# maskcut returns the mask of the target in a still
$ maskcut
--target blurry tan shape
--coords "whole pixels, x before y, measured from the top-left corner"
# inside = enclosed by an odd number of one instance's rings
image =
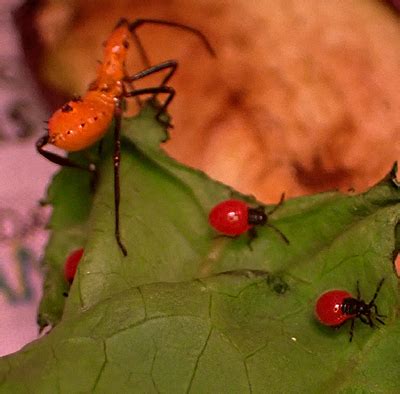
[[[64,35],[67,29],[69,29],[69,24],[72,18],[74,11],[73,5],[64,2],[60,2],[49,2],[46,7],[41,8],[37,14],[36,23],[37,27],[40,31],[45,45],[49,47],[53,46],[57,46]]]
[[[205,33],[217,51],[218,60],[211,59],[195,37],[163,27],[142,27],[139,32],[153,64],[171,58],[179,59],[180,67],[172,82],[178,93],[171,108],[175,128],[166,149],[175,158],[205,171],[212,176],[264,201],[277,201],[283,191],[289,196],[311,193],[335,188],[363,190],[380,179],[400,156],[400,17],[381,2],[374,0],[351,0],[339,2],[314,0],[291,1],[287,0],[214,2],[210,1],[86,1],[68,2],[74,6],[74,16],[67,31],[56,41],[46,40],[48,48],[44,70],[54,85],[71,93],[82,93],[95,74],[95,62],[101,55],[101,43],[121,16],[133,19],[140,17],[164,18],[185,23],[200,29]],[[136,56],[129,68],[134,72],[144,67]]]

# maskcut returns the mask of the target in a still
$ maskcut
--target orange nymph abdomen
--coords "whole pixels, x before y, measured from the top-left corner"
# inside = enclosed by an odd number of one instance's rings
[[[69,151],[78,151],[87,148],[102,138],[113,120],[115,104],[112,96],[96,91],[90,91],[81,99],[73,100],[64,105],[63,107],[55,112],[49,120],[48,124],[49,142],[62,149]]]

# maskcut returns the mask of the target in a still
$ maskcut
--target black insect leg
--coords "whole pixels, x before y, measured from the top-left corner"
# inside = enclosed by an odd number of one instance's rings
[[[135,32],[137,28],[145,24],[155,24],[173,27],[176,28],[187,31],[199,37],[202,42],[209,53],[215,58],[216,54],[205,35],[199,30],[186,25],[180,23],[163,20],[157,19],[137,19],[131,23],[130,22],[129,28],[130,32]]]
[[[115,107],[115,117],[114,140],[114,152],[113,156],[114,174],[114,195],[115,217],[115,237],[118,244],[124,256],[127,256],[127,251],[121,240],[120,233],[120,226],[119,222],[120,216],[120,212],[119,208],[120,204],[120,176],[121,148],[121,140],[120,136],[122,115],[121,100],[117,100]]]
[[[129,29],[136,44],[138,50],[146,67],[150,67],[150,62],[148,57],[140,40],[136,33],[136,29],[143,25],[148,24],[162,25],[179,29],[186,31],[195,35],[201,40],[204,46],[211,56],[216,57],[216,54],[214,50],[205,35],[199,30],[181,23],[174,22],[165,20],[155,19],[137,19],[129,24]],[[160,86],[164,86],[172,76],[175,72],[176,66],[163,79]],[[158,93],[154,93],[153,100],[157,94]],[[125,19],[122,23],[126,23]]]
[[[155,87],[139,89],[128,92],[125,93],[125,97],[132,97],[145,94],[151,94],[166,93],[169,95],[165,101],[161,106],[158,111],[155,117],[157,121],[166,126],[167,127],[171,127],[168,121],[163,121],[165,120],[160,119],[161,115],[164,113],[175,95],[175,91],[172,87],[166,86],[158,86],[160,87]]]
[[[361,322],[372,327],[374,326],[374,324],[372,320],[370,315],[358,315],[357,317],[359,318]]]
[[[95,168],[93,164],[86,166],[79,164],[74,162],[68,158],[49,151],[43,149],[49,142],[49,138],[48,133],[38,139],[36,143],[36,148],[39,154],[40,154],[50,161],[61,166],[69,167],[74,168],[78,168],[95,174]]]
[[[251,228],[247,231],[248,237],[247,245],[251,251],[253,251],[252,244],[252,243],[258,236],[257,231],[255,227],[249,227]]]
[[[269,223],[266,223],[265,225],[273,229],[276,233],[280,235],[280,236],[286,244],[289,244],[290,242],[286,236],[275,226]]]
[[[361,297],[359,285],[359,280],[357,280],[356,284],[357,300],[360,301],[361,299]]]
[[[156,116],[157,121],[163,124],[167,127],[172,127],[172,125],[160,119],[161,114],[165,112],[167,107],[171,101],[175,92],[172,87],[166,87],[165,85],[174,74],[178,66],[177,61],[173,60],[166,61],[139,72],[131,76],[124,77],[124,82],[130,83],[137,80],[141,79],[147,76],[164,70],[169,69],[168,73],[166,75],[158,88],[167,88],[169,94],[172,89],[173,94],[169,96],[164,104],[160,109]],[[166,90],[157,90],[153,95],[150,100],[154,100],[159,93],[166,93]],[[125,93],[126,97],[130,97],[133,96],[130,92]],[[139,95],[145,93],[139,93],[135,95],[136,98]],[[138,89],[135,91],[143,91],[143,89]],[[135,92],[134,88],[131,92]]]
[[[287,237],[276,227],[268,222],[264,224],[265,225],[275,230],[280,236],[286,244],[289,244],[290,243]],[[281,197],[279,201],[271,211],[267,212],[268,217],[271,215],[281,207],[284,201],[285,197],[285,193],[282,193]]]
[[[351,321],[351,324],[349,334],[350,338],[349,336],[349,342],[352,342],[354,331],[355,318],[354,317]]]
[[[371,307],[371,306],[375,304],[374,303],[384,282],[384,278],[382,278],[378,284],[375,292],[371,300],[368,305]]]
[[[135,30],[130,29],[130,25],[129,21],[125,18],[121,18],[116,25],[114,29],[116,29],[124,25],[126,25],[131,34],[132,34],[133,40],[135,44],[139,54],[145,67],[150,67],[150,62],[146,52],[140,40],[135,31]]]
[[[379,314],[378,309],[376,305],[377,304],[373,304],[372,306],[371,304],[371,310],[373,307],[374,311],[374,315],[376,320],[380,323],[384,325],[386,324],[379,318],[385,318],[388,316],[386,315]]]
[[[164,70],[169,68],[168,72],[161,82],[160,86],[163,86],[170,80],[177,70],[178,64],[176,60],[168,60],[154,66],[146,68],[146,69],[139,72],[131,76],[124,77],[124,82],[133,82],[135,81]]]
[[[142,62],[147,69],[151,66],[149,58],[147,54],[141,41],[135,31],[131,31],[131,34],[137,50],[142,60]],[[140,109],[143,105],[142,101],[139,96],[134,97]],[[134,90],[134,86],[132,82],[126,81],[129,85],[131,90]]]
[[[143,63],[146,68],[150,67],[150,61],[148,56],[140,39],[136,32],[137,31],[131,30],[131,33],[138,52],[141,58]]]
[[[283,203],[285,198],[285,193],[282,193],[281,197],[279,201],[271,211],[267,212],[268,216],[272,215],[276,210],[280,208],[280,207]]]

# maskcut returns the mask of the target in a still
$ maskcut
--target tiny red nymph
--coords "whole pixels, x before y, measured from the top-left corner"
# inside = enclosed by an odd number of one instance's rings
[[[364,324],[368,324],[371,328],[375,326],[373,318],[380,323],[385,324],[380,318],[385,316],[379,314],[375,301],[382,285],[385,279],[382,279],[378,284],[377,288],[370,302],[368,303],[361,299],[358,281],[357,282],[357,295],[356,299],[350,292],[343,290],[331,290],[324,293],[317,300],[315,308],[315,313],[318,320],[324,325],[334,327],[339,327],[348,320],[351,320],[350,337],[350,342],[352,341],[353,335],[354,323],[356,318],[360,319]]]
[[[222,202],[216,205],[211,211],[209,215],[209,222],[213,228],[225,235],[236,236],[242,234],[250,229],[252,224],[262,224],[266,222],[266,215],[263,211],[261,216],[257,216],[259,223],[251,223],[249,219],[253,215],[249,213],[250,208],[243,201],[231,199]]]
[[[213,207],[209,214],[209,223],[214,229],[223,234],[229,236],[238,236],[248,231],[251,239],[255,238],[256,234],[254,226],[260,226],[264,225],[273,228],[282,238],[287,244],[289,242],[285,235],[278,229],[274,226],[268,223],[268,217],[280,207],[284,198],[283,194],[279,202],[270,212],[266,213],[264,206],[259,206],[254,208],[250,207],[243,201],[234,199],[225,200]]]
[[[85,249],[81,248],[70,253],[66,260],[64,267],[64,275],[66,280],[67,280],[71,285],[73,281],[77,270],[78,265],[83,255],[84,250]]]

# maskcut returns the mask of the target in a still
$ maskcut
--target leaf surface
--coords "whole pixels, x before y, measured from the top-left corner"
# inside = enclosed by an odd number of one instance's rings
[[[291,240],[288,246],[273,228],[266,226],[258,229],[258,237],[249,245],[246,234],[234,239],[217,236],[208,224],[207,214],[215,204],[230,197],[241,198],[255,206],[256,201],[210,179],[202,172],[185,167],[168,157],[158,145],[166,137],[164,131],[154,120],[154,110],[148,107],[137,117],[124,122],[121,180],[121,234],[129,256],[124,258],[114,239],[114,198],[111,136],[103,145],[96,184],[79,171],[62,169],[49,190],[49,201],[55,206],[51,222],[52,236],[44,258],[49,270],[39,320],[42,325],[50,324],[56,326],[48,335],[0,361],[0,392],[52,392],[56,386],[60,392],[239,392],[319,392],[322,386],[326,392],[394,392],[397,387],[400,341],[398,278],[394,274],[393,261],[399,245],[400,191],[395,181],[395,169],[382,181],[365,193],[354,196],[331,192],[286,201],[268,220]],[[356,280],[360,282],[362,296],[368,302],[382,276],[386,280],[377,299],[380,312],[387,315],[385,326],[373,329],[357,321],[352,345],[348,340],[349,323],[337,330],[321,326],[314,318],[314,302],[323,291],[336,288],[355,292]],[[62,295],[68,288],[62,277],[63,263],[70,250],[84,245],[85,253],[67,300]]]

